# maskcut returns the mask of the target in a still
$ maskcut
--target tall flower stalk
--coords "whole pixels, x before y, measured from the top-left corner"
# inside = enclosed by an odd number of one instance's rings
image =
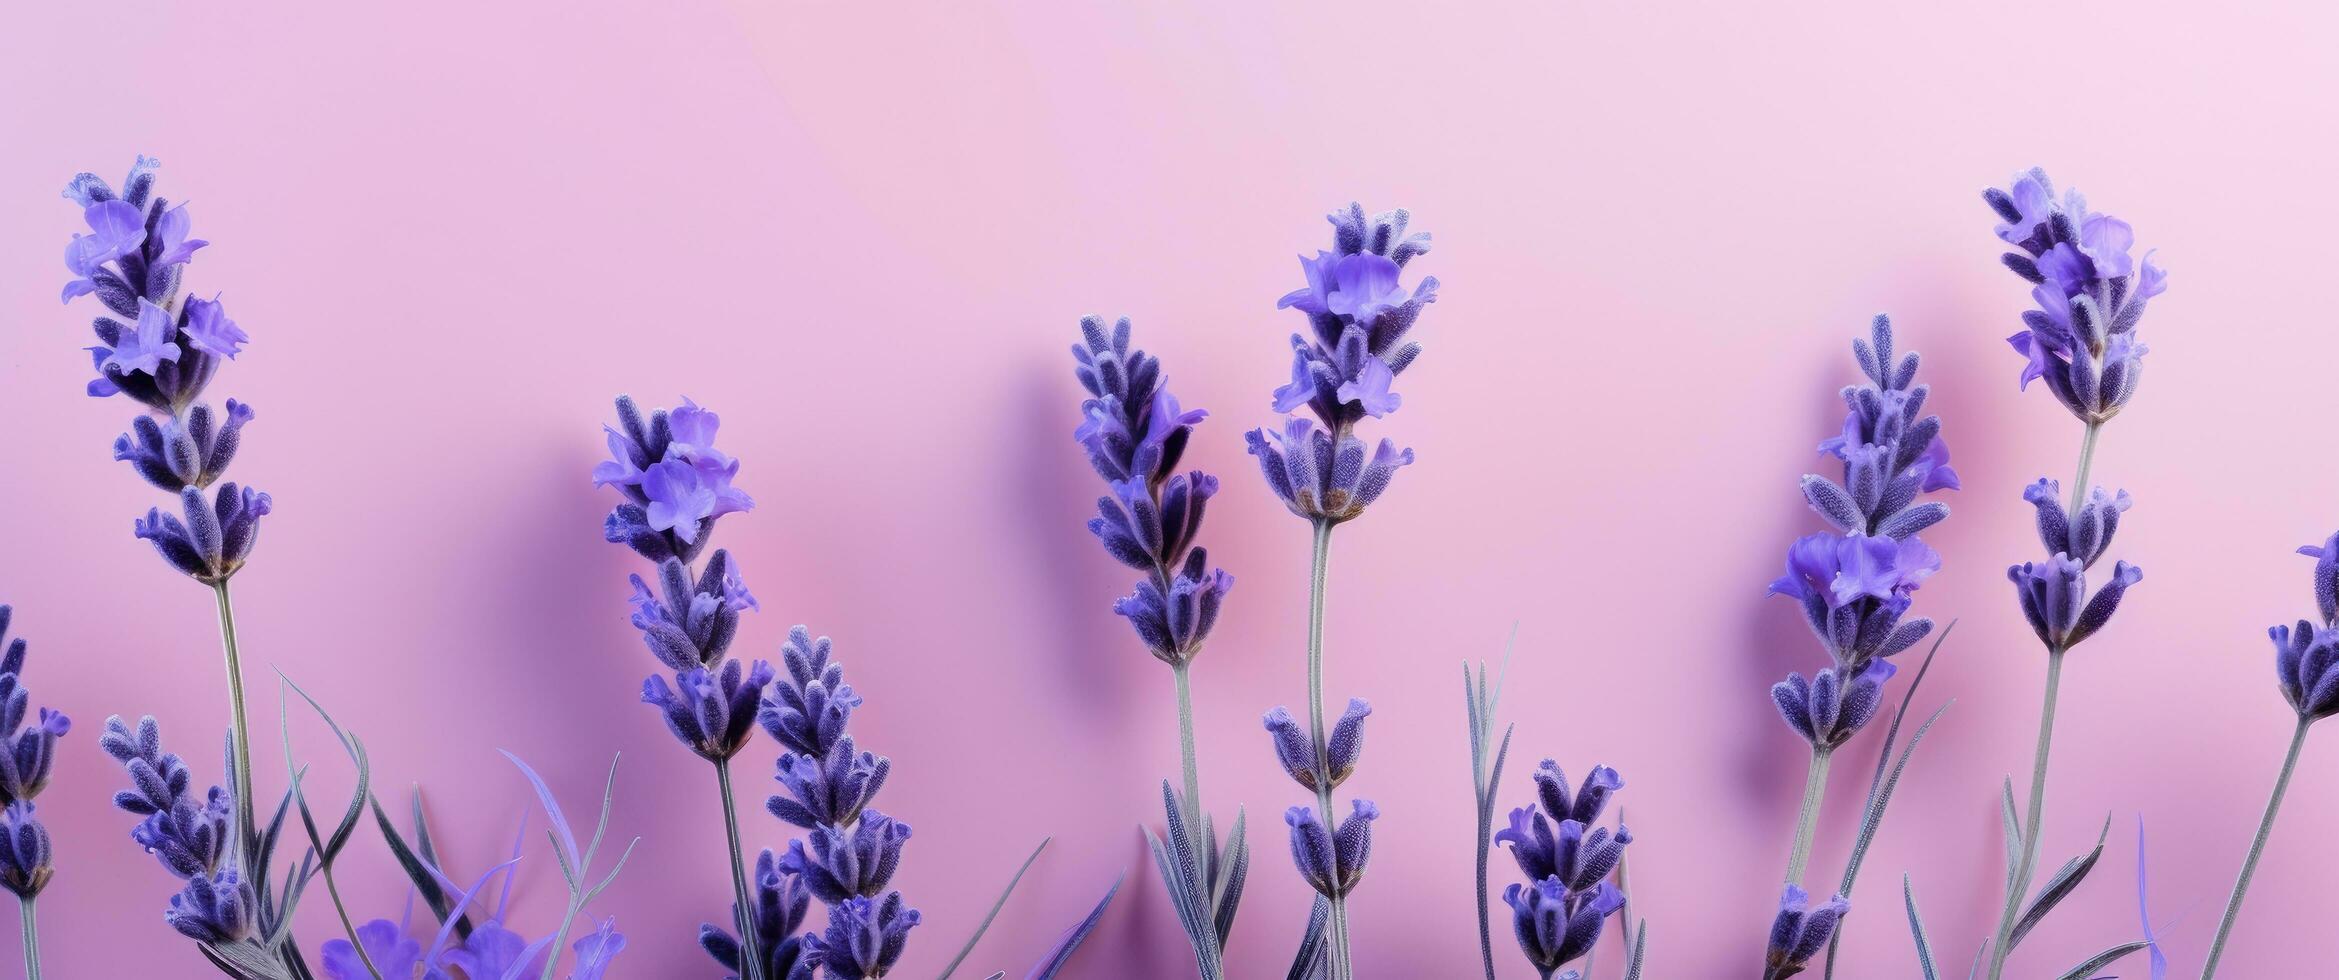
[[[1866,381],[1841,390],[1848,411],[1840,433],[1820,443],[1817,450],[1841,462],[1841,482],[1814,473],[1802,477],[1804,499],[1834,529],[1800,538],[1788,550],[1785,574],[1770,585],[1770,593],[1795,600],[1831,662],[1808,679],[1797,671],[1771,689],[1782,719],[1809,747],[1806,779],[1784,877],[1781,917],[1798,916],[1797,936],[1816,935],[1821,948],[1848,905],[1840,893],[1827,904],[1838,911],[1817,918],[1807,913],[1802,887],[1834,754],[1875,717],[1883,702],[1884,688],[1897,669],[1891,658],[1915,645],[1933,630],[1931,619],[1907,617],[1916,589],[1940,567],[1940,556],[1916,536],[1948,515],[1945,503],[1920,499],[1927,494],[1959,487],[1937,417],[1923,414],[1930,388],[1914,382],[1921,358],[1914,352],[1899,353],[1889,317],[1875,316],[1867,339],[1854,339],[1853,352]],[[1773,937],[1765,975],[1776,978],[1799,972],[1808,960],[1799,943],[1782,944]]]
[[[1218,478],[1198,470],[1177,471],[1195,426],[1208,417],[1204,410],[1183,408],[1169,389],[1158,359],[1132,346],[1130,321],[1123,317],[1108,332],[1101,318],[1090,316],[1081,321],[1082,342],[1072,346],[1076,377],[1088,395],[1074,436],[1110,492],[1098,500],[1099,515],[1087,524],[1110,556],[1145,575],[1131,594],[1116,601],[1114,611],[1126,618],[1149,651],[1172,670],[1178,715],[1183,792],[1166,792],[1171,843],[1155,849],[1164,881],[1205,980],[1223,977],[1223,947],[1231,928],[1248,862],[1240,813],[1222,850],[1201,799],[1190,674],[1233,583],[1232,575],[1209,566],[1207,551],[1195,543],[1206,505],[1219,488]]]
[[[2312,724],[2339,712],[2339,532],[2321,544],[2301,547],[2299,553],[2316,559],[2312,583],[2322,622],[2321,628],[2302,618],[2294,627],[2276,625],[2268,630],[2276,652],[2277,685],[2296,715],[2293,733],[2255,836],[2235,882],[2203,968],[2203,980],[2213,977],[2239,913],[2254,872],[2267,844]]]
[[[624,498],[604,520],[604,539],[625,546],[656,565],[656,588],[638,575],[631,576],[632,621],[650,652],[672,675],[652,673],[642,684],[642,700],[660,711],[677,740],[711,766],[723,819],[733,890],[733,926],[743,950],[744,978],[765,980],[766,957],[751,919],[756,901],[743,855],[730,764],[751,737],[758,705],[775,672],[766,660],[746,665],[727,658],[742,612],[760,608],[741,580],[737,563],[725,550],[715,549],[701,568],[694,566],[722,515],[752,510],[753,499],[732,485],[740,463],[714,448],[720,417],[685,398],[682,407],[643,414],[629,396],[616,399],[618,425],[605,427],[611,458],[595,466],[594,485],[615,487]]]
[[[2026,360],[2020,384],[2040,379],[2082,426],[2081,446],[2067,503],[2054,480],[2041,478],[2023,496],[2037,508],[2039,537],[2049,558],[2009,568],[2021,607],[2047,654],[2047,672],[2027,808],[2007,826],[2016,837],[2003,910],[1990,945],[1988,977],[2000,980],[2013,947],[2078,881],[2059,875],[2028,901],[2042,829],[2052,738],[2064,658],[2068,651],[2105,626],[2127,589],[2142,579],[2141,570],[2122,561],[2092,598],[2086,590],[2086,574],[2104,555],[2130,499],[2089,483],[2101,428],[2126,406],[2136,389],[2145,348],[2135,330],[2149,300],[2165,290],[2165,274],[2148,255],[2133,259],[2134,232],[2126,222],[2090,211],[2076,191],[2058,198],[2042,169],[2019,174],[2008,189],[1989,189],[1983,197],[2001,219],[1996,235],[2015,249],[2002,256],[2006,266],[2029,283],[2037,306],[2023,313],[2025,329],[2007,340]]]
[[[1287,414],[1307,407],[1314,419],[1287,415],[1280,431],[1257,429],[1247,435],[1250,452],[1258,457],[1269,486],[1293,514],[1309,521],[1313,532],[1308,632],[1308,729],[1302,734],[1280,706],[1265,719],[1279,756],[1296,781],[1316,795],[1316,808],[1293,807],[1287,814],[1294,852],[1304,878],[1329,901],[1327,956],[1331,980],[1352,978],[1347,900],[1362,872],[1376,806],[1360,798],[1335,831],[1330,826],[1334,791],[1356,761],[1367,703],[1355,698],[1337,726],[1327,727],[1323,703],[1324,617],[1330,543],[1334,528],[1361,515],[1414,454],[1384,438],[1371,453],[1353,431],[1364,418],[1385,418],[1402,404],[1391,384],[1419,355],[1420,345],[1405,339],[1424,308],[1436,299],[1437,279],[1426,276],[1410,291],[1399,282],[1404,265],[1431,248],[1427,232],[1408,232],[1409,213],[1401,209],[1370,216],[1354,203],[1327,216],[1334,229],[1333,248],[1299,260],[1308,284],[1283,296],[1277,307],[1299,309],[1308,319],[1309,331],[1292,335],[1292,379],[1274,393],[1274,411]]]
[[[61,712],[43,706],[34,715],[23,679],[28,645],[21,637],[7,642],[4,655],[0,655],[0,886],[18,898],[23,951],[28,980],[40,980],[41,960],[36,923],[36,899],[53,876],[52,849],[47,831],[35,814],[34,799],[47,784],[52,772],[56,741],[70,730],[70,720]],[[0,604],[0,640],[5,640],[12,617],[12,607]]]

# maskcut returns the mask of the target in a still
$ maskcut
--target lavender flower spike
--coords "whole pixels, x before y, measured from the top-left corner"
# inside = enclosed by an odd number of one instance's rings
[[[1303,879],[1318,892],[1329,898],[1340,898],[1350,893],[1361,880],[1370,851],[1371,823],[1380,816],[1379,807],[1369,800],[1352,800],[1352,813],[1341,821],[1337,828],[1329,828],[1318,819],[1313,808],[1302,806],[1290,807],[1286,814],[1295,861]]]
[[[1509,828],[1494,835],[1494,842],[1507,845],[1528,881],[1507,887],[1504,897],[1513,910],[1515,931],[1524,955],[1543,977],[1551,977],[1561,966],[1590,954],[1607,917],[1621,911],[1625,903],[1622,891],[1608,881],[1634,836],[1620,823],[1614,832],[1595,826],[1610,799],[1625,784],[1615,769],[1595,765],[1571,796],[1565,775],[1554,760],[1545,759],[1531,776],[1537,787],[1537,804],[1511,811]]]
[[[87,172],[74,177],[63,195],[81,208],[90,234],[76,234],[66,249],[66,263],[73,276],[61,294],[66,302],[93,293],[111,316],[101,315],[92,322],[99,344],[89,349],[99,375],[86,386],[93,398],[124,394],[162,414],[179,416],[195,403],[224,358],[233,358],[250,337],[226,315],[218,300],[183,299],[178,295],[183,268],[206,242],[188,237],[190,221],[184,204],[174,207],[153,193],[156,161],[141,156],[118,193],[103,179]]]
[[[1849,903],[1839,895],[1815,906],[1811,904],[1809,895],[1799,886],[1788,884],[1785,889],[1770,933],[1763,980],[1783,980],[1803,972],[1810,960],[1826,947],[1839,922],[1849,909]]]
[[[773,980],[812,980],[817,962],[810,936],[800,935],[811,897],[798,872],[783,865],[768,848],[762,852],[756,864],[754,902],[750,919],[760,938],[757,947],[763,958],[762,975]],[[741,961],[742,949],[732,936],[714,925],[701,925],[700,945],[737,980],[748,973]]]
[[[28,978],[38,980],[40,960],[35,911],[38,897],[54,875],[51,839],[35,811],[34,800],[49,783],[57,740],[70,730],[70,720],[63,714],[45,706],[32,712],[30,694],[23,682],[28,643],[20,637],[7,641],[4,654],[0,654],[0,886],[18,898],[21,908],[22,939]],[[0,640],[5,640],[13,616],[11,607],[0,604]]]
[[[2115,417],[2134,394],[2145,349],[2135,330],[2149,300],[2166,290],[2166,275],[2149,254],[2133,258],[2134,232],[2125,221],[2089,211],[2085,199],[2073,190],[2058,200],[2043,169],[2018,173],[2008,189],[1988,189],[1983,197],[2002,220],[1997,236],[2016,249],[2001,256],[2006,266],[2032,285],[2036,308],[2023,313],[2024,329],[2007,340],[2026,360],[2020,384],[2043,378],[2058,400],[2077,418],[2093,426]]]
[[[2297,553],[2317,559],[2310,579],[2322,620],[2321,627],[2302,619],[2293,627],[2277,625],[2268,630],[2276,652],[2275,664],[2278,688],[2296,715],[2293,736],[2250,849],[2241,868],[2204,967],[2203,980],[2213,976],[2273,827],[2312,725],[2339,712],[2339,532],[2320,545],[2301,546]]]

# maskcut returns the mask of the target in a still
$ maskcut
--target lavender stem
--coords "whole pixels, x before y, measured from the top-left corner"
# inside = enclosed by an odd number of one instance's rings
[[[720,790],[721,804],[724,815],[732,881],[734,886],[734,925],[740,936],[742,975],[747,980],[763,980],[764,964],[758,936],[754,927],[754,906],[748,887],[728,759],[722,759],[713,763]]]
[[[237,810],[236,836],[240,866],[249,868],[258,855],[259,841],[254,806],[253,770],[250,761],[246,703],[233,610],[226,579],[222,579],[213,586],[216,595],[234,730],[233,742],[235,799]]]
[[[20,899],[20,918],[27,980],[39,980],[41,974],[39,947],[36,924],[35,899],[27,897]]]
[[[1187,813],[1187,826],[1192,834],[1200,834],[1205,811],[1200,798],[1196,740],[1189,663],[1177,663],[1173,667],[1179,717],[1182,771]]]
[[[1831,765],[1832,749],[1814,747],[1784,883],[1791,885],[1800,884],[1807,866]]]
[[[2211,980],[2238,914],[2256,866],[2267,843],[2312,722],[2310,718],[2302,717],[2298,724],[2251,848],[2241,870],[2207,957],[2201,980]]]
[[[1322,663],[1324,610],[1327,581],[1329,543],[1334,525],[1331,521],[1319,519],[1314,522],[1310,596],[1308,651],[1308,678],[1311,737],[1319,767],[1323,766],[1328,754],[1322,695]],[[1335,895],[1330,898],[1331,915],[1329,921],[1330,980],[1351,980],[1351,971],[1344,896]],[[1316,793],[1320,810],[1329,824],[1333,815],[1332,785],[1329,770],[1318,773]]]
[[[2101,426],[2101,422],[2088,422],[2086,426],[2079,458],[2075,483],[2070,491],[2069,518],[2075,525],[2078,521],[2089,490],[2088,482]]]
[[[1989,976],[1992,980],[2000,980],[2008,951],[2008,941],[2034,871],[2037,856],[2059,683],[2064,651],[2050,648],[2041,720],[2026,818],[2021,828],[2023,847],[2014,877],[2008,886],[2006,903],[1992,949]]]

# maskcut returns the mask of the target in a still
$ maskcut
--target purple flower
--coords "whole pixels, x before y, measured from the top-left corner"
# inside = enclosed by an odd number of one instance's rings
[[[2109,621],[2126,590],[2142,579],[2141,569],[2124,561],[2116,562],[2112,579],[2089,597],[2086,590],[2085,568],[2077,561],[2059,554],[2044,561],[2011,566],[2007,575],[2015,583],[2022,610],[2042,642],[2054,651],[2067,651],[2093,634]]]
[[[253,937],[257,929],[258,897],[252,886],[232,868],[189,878],[183,890],[172,898],[165,912],[165,922],[181,934],[200,943],[218,945],[237,942]]]
[[[109,375],[134,373],[157,374],[163,362],[177,362],[182,349],[173,340],[176,330],[168,311],[142,298],[139,302],[139,313],[133,332],[123,335],[98,366]]]
[[[853,711],[864,701],[843,678],[843,665],[831,659],[833,644],[827,636],[814,639],[806,628],[793,627],[781,653],[788,677],[772,686],[757,716],[766,731],[796,754],[823,758],[840,744]]]
[[[1282,297],[1277,308],[1296,308],[1309,316],[1310,332],[1291,336],[1293,352],[1291,381],[1274,392],[1273,410],[1287,414],[1306,406],[1328,427],[1346,439],[1348,430],[1365,417],[1382,418],[1396,411],[1403,401],[1390,386],[1418,355],[1420,346],[1404,339],[1425,306],[1436,300],[1437,280],[1426,277],[1411,291],[1399,284],[1400,271],[1412,258],[1429,251],[1430,235],[1406,232],[1410,214],[1400,209],[1367,217],[1358,204],[1328,216],[1335,229],[1334,249],[1300,261],[1308,284]]]
[[[740,613],[757,605],[739,579],[736,561],[719,548],[693,582],[691,570],[680,559],[669,558],[660,564],[658,574],[662,597],[637,575],[629,577],[634,590],[628,600],[634,610],[630,618],[653,655],[669,668],[678,671],[719,666],[736,635]]]
[[[1317,817],[1313,807],[1295,806],[1288,809],[1286,816],[1295,863],[1303,879],[1320,894],[1337,899],[1351,893],[1360,881],[1370,854],[1371,823],[1381,815],[1373,801],[1355,798],[1352,802],[1352,813],[1341,821],[1336,829],[1328,829]]]
[[[384,979],[414,977],[422,963],[422,948],[419,942],[408,935],[401,925],[385,919],[374,919],[356,928],[357,940],[363,945],[364,956],[346,939],[328,940],[320,949],[320,966],[328,980],[370,980],[375,975],[367,969],[366,960],[370,959]]]
[[[1917,587],[1941,566],[1938,554],[1914,537],[1901,540],[1821,533],[1800,538],[1789,548],[1785,575],[1771,583],[1769,593],[1796,599],[1804,608],[1808,623],[1839,665],[1864,670],[1869,659],[1893,656],[1927,636],[1933,624],[1928,618],[1901,620]]]
[[[1415,461],[1412,449],[1399,450],[1390,439],[1383,439],[1368,459],[1363,441],[1345,434],[1337,440],[1306,418],[1289,418],[1280,434],[1262,428],[1246,434],[1250,453],[1258,458],[1270,487],[1296,516],[1338,524],[1356,518],[1385,491],[1397,469]]]
[[[1842,484],[1813,473],[1803,478],[1803,491],[1811,507],[1840,530],[1850,533],[1905,539],[1946,517],[1949,509],[1942,503],[1917,500],[1923,494],[1960,487],[1936,418],[1922,414],[1930,388],[1913,383],[1920,362],[1917,353],[1908,352],[1895,361],[1894,334],[1888,317],[1879,315],[1872,320],[1870,338],[1854,340],[1854,352],[1868,383],[1842,390],[1849,411],[1841,433],[1820,443],[1819,450],[1844,462]]]
[[[2297,549],[2298,554],[2317,559],[2313,575],[2313,588],[2319,609],[2326,624],[2339,623],[2339,534],[2335,534],[2322,545],[2306,545]]]
[[[1513,883],[1505,890],[1504,900],[1513,910],[1515,935],[1524,954],[1541,976],[1549,980],[1561,966],[1590,954],[1604,928],[1605,919],[1624,908],[1625,900],[1621,890],[1605,881],[1597,883],[1590,891],[1570,891],[1555,877],[1528,884]],[[1562,976],[1581,976],[1573,970]]]
[[[1889,660],[1875,659],[1856,672],[1840,667],[1821,669],[1809,682],[1799,673],[1790,673],[1788,679],[1772,687],[1773,699],[1784,720],[1817,749],[1831,750],[1845,743],[1872,719],[1882,703],[1882,688],[1898,670]]]
[[[1108,335],[1099,317],[1082,319],[1083,342],[1073,346],[1076,377],[1088,394],[1075,435],[1097,473],[1107,481],[1111,494],[1098,498],[1098,515],[1087,524],[1111,557],[1145,574],[1131,593],[1113,604],[1155,656],[1176,668],[1190,663],[1205,644],[1233,577],[1207,565],[1207,550],[1195,546],[1206,507],[1219,488],[1218,478],[1199,471],[1175,472],[1194,427],[1208,416],[1201,410],[1185,410],[1168,390],[1158,359],[1132,346],[1130,321],[1121,319]]]
[[[1616,769],[1595,765],[1571,801],[1564,774],[1553,760],[1545,759],[1533,774],[1538,794],[1538,804],[1511,810],[1509,827],[1493,836],[1494,842],[1511,846],[1513,857],[1531,883],[1555,878],[1570,892],[1587,892],[1606,879],[1618,864],[1633,835],[1621,823],[1614,832],[1595,826],[1609,798],[1624,785]]]
[[[1306,789],[1315,790],[1324,784],[1336,788],[1352,773],[1361,753],[1364,720],[1371,714],[1371,706],[1364,698],[1352,698],[1343,714],[1334,724],[1327,740],[1326,766],[1319,769],[1309,736],[1284,706],[1277,706],[1264,715],[1263,722],[1278,760],[1293,780]]]
[[[882,900],[854,897],[830,907],[828,925],[815,947],[821,967],[838,980],[860,980],[885,976],[905,949],[908,931],[920,923],[920,912],[906,907],[899,893],[888,893]]]
[[[874,809],[866,809],[850,829],[833,826],[814,827],[808,835],[810,850],[802,840],[791,841],[789,853],[781,859],[782,867],[799,875],[815,896],[832,905],[851,897],[874,898],[882,895],[899,863],[901,847],[912,835],[911,827]]]
[[[770,849],[761,852],[755,867],[752,917],[763,964],[763,975],[770,980],[812,980],[817,964],[812,937],[798,935],[809,907],[810,895],[798,872],[779,861]],[[744,976],[740,944],[726,929],[710,924],[701,925],[700,944],[720,965],[732,972],[731,980]]]
[[[184,415],[161,418],[146,414],[133,419],[131,433],[116,437],[112,458],[131,463],[134,470],[151,484],[174,495],[188,487],[206,487],[220,477],[240,446],[240,429],[255,416],[250,406],[229,398],[224,422],[215,422],[211,408],[205,404],[194,404]]]
[[[547,954],[541,943],[534,943],[506,927],[498,917],[477,924],[458,947],[446,951],[443,958],[446,963],[461,969],[466,977],[522,977],[538,975],[544,967]]]
[[[65,257],[67,267],[77,277],[64,286],[62,300],[68,303],[78,296],[96,292],[100,286],[93,277],[103,270],[103,266],[137,250],[146,240],[145,219],[140,209],[126,202],[117,199],[99,202],[85,207],[84,218],[92,232],[86,235],[76,233],[68,245]]]
[[[226,316],[216,294],[210,301],[191,297],[186,303],[186,321],[181,330],[192,346],[204,352],[233,359],[249,339],[248,334]]]
[[[710,761],[725,761],[738,754],[751,736],[763,687],[771,681],[774,671],[768,662],[757,660],[744,672],[740,661],[727,661],[718,673],[704,668],[690,668],[676,672],[671,688],[663,676],[653,674],[644,681],[642,701],[659,708],[673,734],[696,754]]]
[[[1839,894],[1814,907],[1807,892],[1797,885],[1787,884],[1769,936],[1764,976],[1765,980],[1782,980],[1802,972],[1810,960],[1825,948],[1837,925],[1849,909],[1849,902]]]
[[[686,563],[695,559],[717,517],[753,509],[754,501],[733,485],[740,463],[711,446],[720,422],[716,415],[686,398],[681,409],[653,411],[646,420],[630,397],[620,396],[616,403],[620,426],[606,428],[611,459],[596,465],[591,475],[595,486],[615,486],[625,497],[604,520],[605,540],[625,544],[654,563],[675,557]]]
[[[2034,285],[2033,296],[2039,308],[2024,312],[2025,330],[2007,339],[2025,361],[2020,384],[2043,378],[2059,401],[2084,422],[2102,423],[2118,413],[2132,397],[2146,348],[2133,334],[2148,300],[2166,290],[2166,274],[2149,255],[2133,257],[2134,231],[2125,221],[2087,211],[2084,200],[2075,191],[2056,204],[2044,171],[2035,169],[2017,176],[2011,191],[1988,190],[1984,197],[2001,218],[1997,236],[2018,249],[2001,257],[2009,268]]]
[[[270,495],[230,482],[221,485],[214,501],[205,499],[204,491],[191,485],[179,491],[185,520],[152,507],[146,517],[134,522],[134,536],[150,542],[165,561],[182,573],[210,586],[227,581],[243,566],[256,542],[259,518],[273,512]]]
[[[614,918],[603,920],[594,932],[578,939],[572,946],[575,964],[568,980],[602,980],[615,957],[627,947],[626,937],[614,929]]]
[[[2082,568],[2092,567],[2107,550],[2117,528],[2121,515],[2131,507],[2133,501],[2125,490],[2111,492],[2099,486],[2092,488],[2074,523],[2064,509],[2059,482],[2042,477],[2024,490],[2024,499],[2035,506],[2039,537],[2049,554],[2067,556],[2079,562]]]
[[[2323,623],[2320,629],[2306,620],[2299,621],[2295,627],[2274,626],[2268,632],[2275,646],[2278,682],[2285,698],[2304,720],[2310,722],[2339,713],[2339,534],[2335,534],[2322,545],[2300,546],[2297,553],[2317,559],[2311,580]]]

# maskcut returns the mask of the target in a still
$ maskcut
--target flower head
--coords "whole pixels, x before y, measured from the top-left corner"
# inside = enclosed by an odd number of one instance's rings
[[[1620,888],[1603,880],[1587,891],[1573,893],[1555,877],[1535,882],[1509,885],[1503,898],[1513,911],[1515,935],[1525,956],[1543,978],[1551,978],[1559,968],[1590,953],[1599,938],[1607,917],[1621,911],[1626,902]]]
[[[885,976],[904,950],[909,930],[920,923],[920,912],[906,907],[899,893],[888,893],[881,899],[852,897],[830,907],[828,928],[818,937],[817,956],[828,974],[841,980],[860,980]]]
[[[1802,972],[1810,960],[1825,948],[1839,921],[1848,912],[1849,904],[1840,894],[1815,906],[1811,903],[1809,894],[1797,885],[1789,884],[1785,889],[1770,933],[1765,964],[1765,980],[1782,980]]]
[[[243,566],[256,542],[259,519],[273,511],[270,495],[230,482],[222,484],[213,499],[206,499],[203,489],[190,485],[179,491],[184,519],[152,507],[146,517],[134,522],[134,536],[150,542],[169,566],[208,585],[226,581]]]
[[[672,557],[690,563],[703,548],[716,518],[753,509],[753,499],[733,485],[740,464],[712,447],[720,418],[686,398],[681,409],[653,411],[646,419],[630,397],[621,396],[615,401],[620,425],[606,428],[610,459],[596,465],[591,475],[596,486],[615,486],[624,497],[604,521],[604,536],[609,542],[625,544],[649,560],[660,563]]]
[[[1843,533],[1905,539],[1948,516],[1945,503],[1918,500],[1924,494],[1960,486],[1941,435],[1939,417],[1922,414],[1930,389],[1914,383],[1920,356],[1910,351],[1895,361],[1894,334],[1888,317],[1880,314],[1872,320],[1870,338],[1854,340],[1853,349],[1868,383],[1842,389],[1849,411],[1841,434],[1821,442],[1818,449],[1843,461],[1843,483],[1815,474],[1803,477],[1804,494],[1811,507]]]
[[[1821,533],[1798,539],[1787,552],[1786,573],[1770,584],[1769,593],[1788,597],[1800,603],[1810,626],[1839,666],[1864,669],[1870,660],[1892,656],[1912,646],[1931,631],[1932,621],[1922,618],[1903,620],[1914,591],[1940,567],[1940,556],[1916,537],[1902,539]]]
[[[2294,627],[2276,626],[2268,632],[2275,646],[2278,683],[2287,702],[2297,711],[2302,721],[2314,721],[2339,713],[2339,534],[2334,535],[2322,545],[2300,546],[2298,553],[2317,559],[2312,575],[2313,591],[2323,617],[2321,629],[2302,619]]]
[[[1882,687],[1898,670],[1890,661],[1879,658],[1871,661],[1857,673],[1838,666],[1820,670],[1808,681],[1798,672],[1772,687],[1773,699],[1783,719],[1817,749],[1830,750],[1845,743],[1872,719],[1882,703]]]
[[[725,761],[736,755],[746,744],[752,732],[763,687],[771,681],[774,671],[768,662],[758,660],[744,670],[740,661],[730,660],[717,672],[698,667],[677,671],[670,687],[665,677],[653,674],[644,681],[642,700],[659,708],[673,734],[696,754],[710,761]]]
[[[385,919],[375,919],[358,926],[355,932],[364,954],[347,939],[328,940],[320,949],[320,966],[328,980],[370,980],[375,975],[367,966],[368,960],[384,979],[414,977],[422,965],[422,945],[399,924]]]
[[[175,495],[188,487],[207,487],[221,476],[240,446],[240,431],[255,415],[248,405],[229,398],[224,419],[216,419],[209,404],[196,403],[181,416],[158,417],[144,414],[132,420],[131,432],[117,437],[112,448],[114,460],[129,462],[135,471],[150,484]]]
[[[2023,313],[2025,329],[2007,340],[2025,359],[2021,385],[2041,378],[2064,406],[2083,422],[2100,423],[2116,415],[2132,397],[2146,348],[2133,333],[2148,301],[2166,289],[2166,274],[2149,255],[2133,257],[2134,232],[2125,221],[2088,211],[2085,200],[2074,191],[2057,202],[2044,171],[2036,169],[2017,175],[2009,190],[1989,189],[1983,197],[2003,221],[1997,227],[1998,238],[2017,248],[2001,257],[2010,269],[2032,284],[2037,308]]]
[[[1318,819],[1312,806],[1295,806],[1288,809],[1286,816],[1295,863],[1303,879],[1319,893],[1332,898],[1348,895],[1360,881],[1370,854],[1371,824],[1381,813],[1372,800],[1352,799],[1352,813],[1341,821],[1337,828],[1329,828]]]
[[[816,940],[799,934],[809,907],[810,893],[799,872],[766,848],[756,861],[753,884],[751,921],[757,936],[756,948],[763,962],[763,975],[770,980],[812,980],[818,961],[812,950]],[[703,923],[700,932],[700,945],[722,966],[732,972],[732,980],[746,975],[740,943],[723,927]]]
[[[2085,568],[2077,561],[2060,554],[2041,562],[2028,562],[2009,567],[2008,577],[2015,584],[2022,610],[2042,642],[2055,651],[2066,651],[2088,638],[2108,622],[2127,589],[2142,579],[2141,569],[2124,561],[2116,562],[2112,578],[2090,597],[2086,591]]]
[[[253,886],[231,868],[189,878],[185,887],[171,899],[165,914],[166,923],[183,935],[198,942],[215,945],[237,942],[254,936],[257,926],[258,898]]]
[[[1262,428],[1246,434],[1250,453],[1258,458],[1270,487],[1296,516],[1338,524],[1357,517],[1386,490],[1397,469],[1415,461],[1412,449],[1398,449],[1389,439],[1382,439],[1369,458],[1363,441],[1347,434],[1336,439],[1306,418],[1289,418],[1280,434]]]
[[[1366,416],[1383,417],[1399,408],[1400,398],[1389,390],[1392,382],[1419,354],[1419,346],[1404,339],[1425,306],[1436,300],[1437,280],[1428,276],[1410,291],[1399,282],[1402,266],[1431,248],[1428,233],[1408,233],[1409,213],[1401,209],[1367,217],[1358,204],[1327,216],[1335,228],[1334,249],[1299,259],[1306,285],[1281,297],[1277,307],[1297,309],[1308,315],[1311,331],[1291,337],[1294,354],[1291,382],[1275,392],[1274,410],[1285,414],[1307,405],[1329,427],[1342,430]]]
[[[206,242],[190,237],[191,220],[184,205],[174,207],[152,193],[156,163],[141,156],[119,195],[105,180],[84,172],[67,186],[65,196],[81,208],[90,232],[73,236],[66,249],[66,263],[73,276],[61,293],[65,301],[94,294],[110,314],[92,321],[100,345],[90,348],[98,376],[87,384],[88,393],[99,398],[122,392],[158,411],[176,415],[194,401],[215,373],[221,357],[233,357],[248,336],[221,312],[215,300],[179,300],[182,268]]]
[[[2076,561],[2084,568],[2092,567],[2107,550],[2116,531],[2121,515],[2131,507],[2133,501],[2125,490],[2112,492],[2100,487],[2091,488],[2088,498],[2079,508],[2075,522],[2065,510],[2058,481],[2042,477],[2024,490],[2024,499],[2034,505],[2040,540],[2049,554],[2064,555]]]
[[[821,826],[810,829],[808,850],[803,840],[791,841],[789,853],[781,859],[783,867],[799,875],[815,896],[832,905],[851,897],[874,898],[882,894],[898,866],[902,846],[912,835],[911,827],[874,809],[865,809],[850,829],[834,826]]]

